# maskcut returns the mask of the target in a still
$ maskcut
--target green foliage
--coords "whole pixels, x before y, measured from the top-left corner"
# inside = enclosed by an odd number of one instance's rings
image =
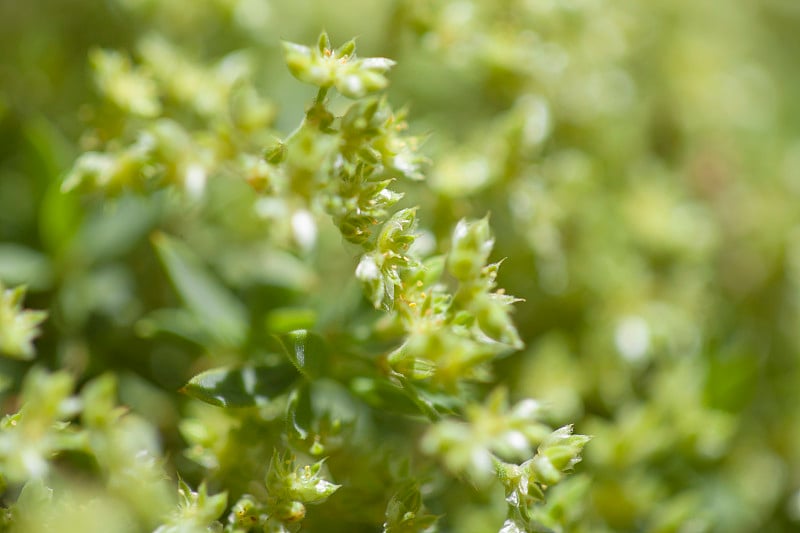
[[[800,14],[791,1],[580,0],[556,1],[425,0],[310,2],[243,0],[64,2],[43,0],[33,9],[22,1],[0,4],[0,117],[0,424],[0,531],[314,532],[710,532],[792,531],[799,524],[800,434],[798,427],[798,178],[800,174],[796,60]]]
[[[6,289],[0,280],[0,354],[12,357],[29,360],[35,357],[33,341],[40,333],[40,325],[45,319],[48,313],[41,311],[32,311],[21,308],[25,292],[25,287],[18,287],[14,289]]]

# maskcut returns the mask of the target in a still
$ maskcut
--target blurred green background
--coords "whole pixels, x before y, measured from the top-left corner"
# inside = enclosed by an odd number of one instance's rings
[[[508,383],[515,398],[531,396],[551,403],[553,424],[575,423],[578,432],[594,435],[576,474],[555,490],[582,494],[564,512],[573,531],[744,532],[800,529],[800,260],[800,4],[792,0],[649,0],[487,0],[423,1],[114,0],[98,1],[39,0],[32,2],[0,1],[0,281],[30,286],[26,306],[51,313],[37,344],[40,361],[87,378],[110,369],[119,373],[122,399],[161,428],[167,449],[179,450],[177,390],[197,369],[198,349],[181,338],[154,335],[144,317],[177,301],[149,240],[158,229],[182,236],[245,301],[252,321],[281,308],[307,304],[331,327],[362,305],[357,285],[331,286],[317,281],[353,268],[337,237],[321,229],[320,254],[307,266],[287,257],[263,261],[258,246],[278,231],[255,215],[247,187],[209,180],[206,205],[188,210],[165,199],[125,194],[111,202],[61,193],[61,183],[79,154],[119,128],[99,102],[89,58],[97,48],[121,50],[137,64],[157,42],[197,65],[211,65],[242,49],[253,66],[253,85],[271,107],[270,129],[292,130],[313,92],[291,78],[280,55],[280,39],[311,44],[325,27],[336,44],[357,35],[359,54],[396,59],[388,95],[393,105],[408,105],[411,130],[430,136],[421,150],[431,161],[423,184],[405,187],[433,243],[444,241],[459,217],[490,214],[499,257],[506,257],[499,284],[523,299],[514,317],[527,348],[496,363],[497,379]],[[0,370],[18,382],[28,365],[4,360]],[[214,85],[210,69],[186,80],[194,88]],[[480,522],[465,514],[454,530],[480,532]]]

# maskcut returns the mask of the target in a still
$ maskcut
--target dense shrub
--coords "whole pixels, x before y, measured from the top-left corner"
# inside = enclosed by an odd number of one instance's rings
[[[800,273],[800,109],[796,103],[799,11],[790,0],[747,2],[660,0],[639,4],[613,0],[319,2],[115,0],[101,3],[45,1],[0,4],[0,298],[0,366],[4,415],[0,428],[1,526],[10,531],[302,531],[467,532],[602,531],[707,532],[789,531],[800,521],[798,277]]]

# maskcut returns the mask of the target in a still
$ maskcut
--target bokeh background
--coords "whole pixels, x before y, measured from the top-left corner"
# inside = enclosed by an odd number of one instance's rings
[[[323,27],[337,44],[357,35],[360,55],[394,58],[388,98],[396,106],[408,105],[410,130],[428,136],[421,152],[430,160],[424,184],[404,186],[431,242],[445,241],[457,219],[489,213],[503,267],[499,284],[523,299],[514,317],[527,348],[496,363],[495,372],[516,398],[535,397],[550,403],[552,424],[575,423],[578,432],[594,435],[576,474],[555,489],[570,503],[562,510],[571,531],[736,532],[792,531],[800,527],[800,73],[800,4],[792,0],[651,0],[516,0],[395,1],[139,0],[6,2],[0,2],[0,279],[7,285],[28,284],[27,306],[51,313],[37,346],[41,362],[89,377],[111,369],[119,374],[122,399],[160,428],[167,449],[181,450],[177,390],[197,369],[198,349],[176,336],[158,336],[152,312],[177,300],[149,238],[160,228],[183,236],[228,285],[244,297],[252,321],[302,301],[330,324],[366,310],[356,283],[344,287],[318,281],[353,268],[338,238],[322,230],[321,251],[311,266],[287,257],[258,255],[265,234],[247,187],[209,181],[205,206],[189,209],[126,193],[110,204],[61,193],[61,184],[79,154],[120,129],[100,103],[91,58],[97,49],[112,49],[158,73],[159,59],[167,62],[163,79],[213,92],[226,60],[246,56],[266,130],[289,132],[313,93],[292,79],[282,62],[279,40],[312,43]],[[487,532],[476,507],[455,518],[454,531]],[[18,384],[28,365],[2,360],[0,370]],[[202,122],[202,113],[184,120]]]

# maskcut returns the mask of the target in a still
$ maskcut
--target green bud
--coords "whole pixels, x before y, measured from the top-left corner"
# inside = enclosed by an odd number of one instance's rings
[[[506,486],[511,486],[519,482],[522,475],[522,471],[518,465],[503,462],[498,460],[499,461],[495,461],[495,470],[498,480]]]
[[[309,449],[309,453],[315,456],[319,456],[325,453],[326,447],[316,438]]]
[[[318,59],[313,56],[311,49],[305,46],[289,42],[283,41],[282,46],[286,63],[292,75],[299,80],[308,83],[321,87],[330,85],[330,76],[328,70],[321,65]]]
[[[522,342],[510,316],[511,307],[506,301],[490,297],[494,295],[488,295],[483,299],[481,307],[477,311],[477,321],[481,331],[491,338],[498,341],[505,343],[515,348],[522,348]]]
[[[291,498],[306,503],[318,503],[324,501],[337,490],[340,486],[326,480],[321,477],[320,473],[324,460],[313,464],[299,468],[287,477],[288,489],[288,493]]]
[[[246,494],[241,497],[232,508],[231,514],[229,520],[238,526],[249,527],[253,526],[258,520],[259,506],[253,497]]]
[[[488,218],[484,218],[476,221],[470,222],[463,219],[458,222],[453,234],[448,264],[449,271],[461,282],[478,278],[487,261],[493,247],[494,241],[489,227]]]
[[[327,32],[323,31],[318,38],[317,44],[319,53],[324,56],[330,54],[331,44],[329,37]]]
[[[550,485],[557,483],[561,478],[563,472],[572,468],[580,459],[580,453],[585,445],[591,438],[584,435],[572,435],[572,426],[565,426],[554,431],[546,437],[540,446],[537,454],[530,462],[525,465],[526,469],[531,469],[532,475],[540,482]]]
[[[352,213],[348,213],[339,223],[339,227],[343,237],[354,244],[362,244],[369,238],[372,233],[370,228],[374,223],[374,218],[366,215],[360,215]]]
[[[577,454],[580,450],[576,450],[575,447],[569,446],[554,446],[546,449],[543,453],[555,468],[562,471],[571,467],[574,463]]]
[[[553,485],[559,482],[562,477],[561,471],[551,462],[549,458],[541,454],[537,454],[532,461],[531,466],[533,475],[536,480],[546,485]]]
[[[368,92],[375,92],[384,89],[388,85],[388,81],[385,76],[377,72],[367,71],[362,73],[361,74],[361,81],[367,93]],[[374,58],[378,60],[383,58]]]
[[[338,58],[348,58],[354,54],[356,46],[355,40],[351,39],[345,43],[336,50],[334,55]]]
[[[355,224],[350,220],[346,220],[339,224],[340,232],[345,239],[350,242],[358,245],[363,244],[368,240],[372,233],[361,225]]]
[[[405,252],[416,237],[413,233],[416,225],[416,208],[408,208],[399,211],[393,215],[391,219],[385,223],[383,228],[378,238],[378,249],[384,252],[393,252],[399,254]]]
[[[264,154],[264,158],[269,164],[277,165],[281,163],[285,160],[287,152],[287,147],[282,141],[278,141],[273,144],[267,147]]]

